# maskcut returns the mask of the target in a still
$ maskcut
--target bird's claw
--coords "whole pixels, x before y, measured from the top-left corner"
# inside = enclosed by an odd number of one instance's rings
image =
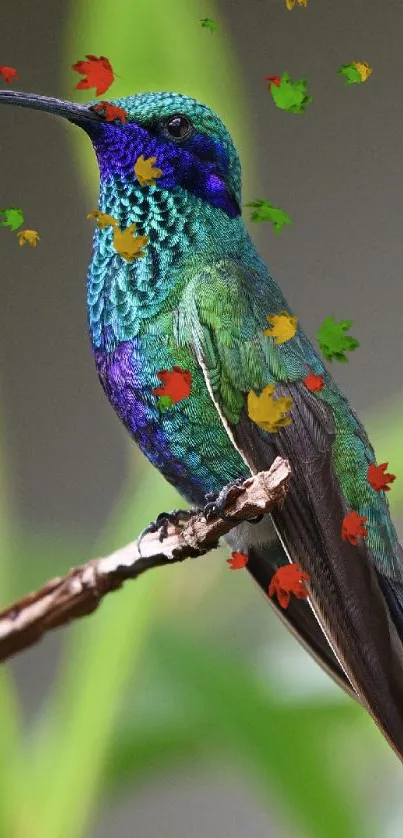
[[[163,512],[158,514],[157,518],[146,527],[143,530],[137,540],[137,546],[141,557],[141,543],[144,537],[149,533],[154,533],[160,530],[159,535],[159,540],[161,544],[168,534],[168,525],[171,524],[178,526],[190,518],[194,514],[200,510],[193,507],[187,510],[176,509],[169,512]]]
[[[227,504],[229,494],[231,489],[236,486],[241,486],[245,482],[245,478],[237,478],[229,483],[219,492],[213,492],[207,493],[205,497],[207,502],[203,509],[203,514],[206,520],[209,520],[214,517],[219,517],[225,520],[230,520],[233,522],[245,523],[246,521],[250,523],[257,523],[263,519],[263,513],[251,519],[238,518],[234,515],[228,516],[224,511]]]

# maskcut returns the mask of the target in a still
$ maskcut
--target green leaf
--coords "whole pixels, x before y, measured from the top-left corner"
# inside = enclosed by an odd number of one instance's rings
[[[0,226],[9,227],[11,231],[16,231],[20,227],[24,220],[24,216],[23,211],[19,208],[10,207],[2,210],[0,210],[0,215],[2,215],[4,219],[0,219]]]

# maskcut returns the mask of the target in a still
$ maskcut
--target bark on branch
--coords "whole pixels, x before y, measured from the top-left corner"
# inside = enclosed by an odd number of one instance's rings
[[[35,643],[48,631],[94,611],[107,593],[120,588],[125,580],[136,578],[150,568],[179,562],[191,557],[201,556],[218,546],[218,540],[239,523],[240,519],[246,520],[270,511],[284,501],[290,477],[290,467],[287,461],[277,458],[269,471],[261,472],[245,480],[241,486],[234,486],[229,489],[223,511],[225,516],[206,520],[202,512],[195,513],[182,525],[168,525],[166,538],[160,542],[160,531],[146,534],[141,543],[141,555],[138,546],[138,541],[134,541],[106,557],[94,559],[79,567],[74,568],[64,577],[57,577],[49,581],[39,590],[24,597],[0,613],[0,662]]]

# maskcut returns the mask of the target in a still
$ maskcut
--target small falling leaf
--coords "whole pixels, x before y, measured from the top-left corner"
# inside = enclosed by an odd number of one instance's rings
[[[385,472],[386,468],[388,467],[388,463],[386,462],[376,466],[374,462],[370,464],[367,471],[367,480],[373,489],[378,492],[382,490],[389,491],[391,487],[387,484],[395,481],[397,475]]]
[[[365,62],[358,62],[354,61],[349,64],[342,65],[337,71],[337,74],[344,76],[346,80],[346,85],[355,84],[361,84],[365,82],[373,72],[369,64]]]
[[[7,83],[11,83],[13,80],[18,79],[18,75],[17,70],[13,67],[8,66],[0,65],[0,77]]]
[[[276,432],[281,428],[290,424],[292,420],[291,417],[286,415],[291,408],[292,404],[292,399],[288,397],[284,397],[274,398],[275,384],[268,384],[258,396],[253,390],[248,393],[248,415],[253,421],[265,430],[269,432]]]
[[[292,81],[288,73],[284,72],[281,77],[280,81],[280,85],[270,83],[269,90],[275,103],[278,108],[294,113],[303,113],[307,105],[312,101],[312,97],[307,94],[307,79],[300,79],[296,81]]]
[[[27,243],[32,247],[36,247],[40,239],[38,232],[35,230],[27,229],[17,233],[18,242],[21,247]]]
[[[239,569],[243,568],[247,565],[248,559],[248,554],[241,552],[231,552],[231,558],[226,560],[229,565],[229,569]]]
[[[149,240],[148,236],[135,235],[136,223],[134,222],[122,231],[116,227],[113,236],[113,245],[116,251],[125,259],[130,262],[131,262],[138,258],[143,258],[146,254],[141,250],[148,245]]]
[[[299,599],[305,599],[310,595],[304,583],[309,581],[310,577],[307,573],[303,571],[298,563],[292,563],[281,567],[277,569],[272,578],[269,586],[268,593],[271,598],[276,594],[279,604],[283,609],[287,608],[290,602],[290,595],[293,594]]]
[[[4,220],[0,220],[0,226],[9,227],[12,232],[18,229],[24,221],[24,215],[22,209],[13,207],[9,207],[0,211],[0,215],[4,215]]]
[[[321,351],[324,357],[329,361],[336,360],[340,362],[347,362],[348,359],[345,353],[353,351],[360,346],[359,341],[352,337],[344,334],[352,326],[353,320],[344,320],[336,322],[334,316],[328,316],[322,323],[317,334],[317,340]]]
[[[318,392],[322,390],[324,386],[324,377],[321,373],[317,375],[311,370],[308,376],[304,377],[303,381],[306,387],[312,392]]]
[[[344,517],[342,524],[342,540],[349,540],[351,544],[356,545],[358,537],[365,537],[367,534],[367,529],[364,525],[367,520],[367,517],[359,515],[356,511],[352,511]]]
[[[302,7],[306,8],[308,0],[285,0],[287,10],[292,10],[297,2],[300,7]]]
[[[90,109],[98,113],[105,118],[105,122],[112,122],[118,119],[123,124],[125,124],[127,120],[127,111],[123,108],[113,105],[106,101],[102,101],[91,107]]]
[[[217,24],[213,19],[209,18],[205,18],[200,20],[202,27],[209,29],[212,33],[217,29]]]
[[[163,409],[170,407],[174,404],[188,397],[191,390],[192,380],[192,376],[190,372],[178,366],[174,366],[171,370],[162,370],[156,373],[162,384],[152,390],[153,394],[161,397],[161,399],[170,399],[170,405],[166,401],[161,405],[159,400],[158,406]]]
[[[115,228],[119,227],[117,219],[110,215],[102,212],[98,210],[95,210],[87,214],[87,219],[96,219],[98,228],[103,229],[110,225]]]
[[[277,345],[283,344],[294,337],[297,330],[297,318],[285,311],[283,311],[277,314],[267,316],[267,321],[272,324],[271,328],[264,330],[264,335],[275,339],[274,342]]]
[[[75,89],[89,89],[94,87],[96,96],[105,93],[114,81],[114,73],[110,61],[104,56],[97,57],[94,55],[86,55],[86,60],[81,60],[72,65],[72,69],[87,77],[80,80],[75,87]]]
[[[157,159],[155,156],[145,159],[143,154],[138,157],[134,166],[134,173],[141,186],[145,186],[146,185],[151,186],[155,185],[156,181],[163,173],[163,171],[153,165]]]
[[[284,224],[291,224],[292,222],[290,217],[281,209],[276,207],[267,201],[261,199],[245,204],[246,207],[255,207],[254,211],[251,214],[251,222],[259,222],[268,221],[272,222],[275,233],[280,233]]]

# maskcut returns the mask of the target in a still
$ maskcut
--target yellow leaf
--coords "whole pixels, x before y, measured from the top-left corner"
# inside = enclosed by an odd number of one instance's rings
[[[98,210],[95,210],[88,214],[87,215],[87,219],[96,218],[98,228],[102,229],[108,226],[112,226],[116,228],[118,225],[117,219],[112,216],[102,212]]]
[[[373,70],[367,62],[359,62],[353,61],[353,65],[359,73],[361,77],[362,81],[364,81],[372,74]]]
[[[273,398],[275,388],[275,384],[268,384],[258,396],[253,390],[248,393],[248,415],[253,421],[265,430],[271,432],[276,432],[282,427],[289,425],[292,420],[290,416],[285,415],[291,408],[293,400],[288,397]]]
[[[283,311],[277,315],[276,314],[267,316],[267,321],[272,324],[271,328],[264,330],[264,335],[275,338],[275,344],[279,345],[293,338],[297,329],[297,318],[293,315],[291,315],[285,311]]]
[[[145,159],[143,154],[137,158],[134,168],[134,172],[136,177],[139,182],[140,186],[149,185],[155,185],[156,181],[155,179],[160,177],[164,172],[158,168],[154,168],[153,164],[155,163],[157,158],[155,156]]]
[[[296,0],[285,0],[286,4],[286,8],[289,10],[291,10],[294,8]]]
[[[149,236],[134,236],[136,227],[136,223],[132,223],[123,231],[116,229],[115,230],[113,238],[113,244],[116,251],[125,259],[131,262],[135,259],[144,257],[146,254],[140,251],[149,243]]]
[[[17,233],[18,240],[21,247],[27,242],[31,247],[35,247],[40,240],[39,233],[35,230],[26,229]]]
[[[305,7],[306,9],[308,0],[298,0],[298,2],[299,6],[304,7]]]

